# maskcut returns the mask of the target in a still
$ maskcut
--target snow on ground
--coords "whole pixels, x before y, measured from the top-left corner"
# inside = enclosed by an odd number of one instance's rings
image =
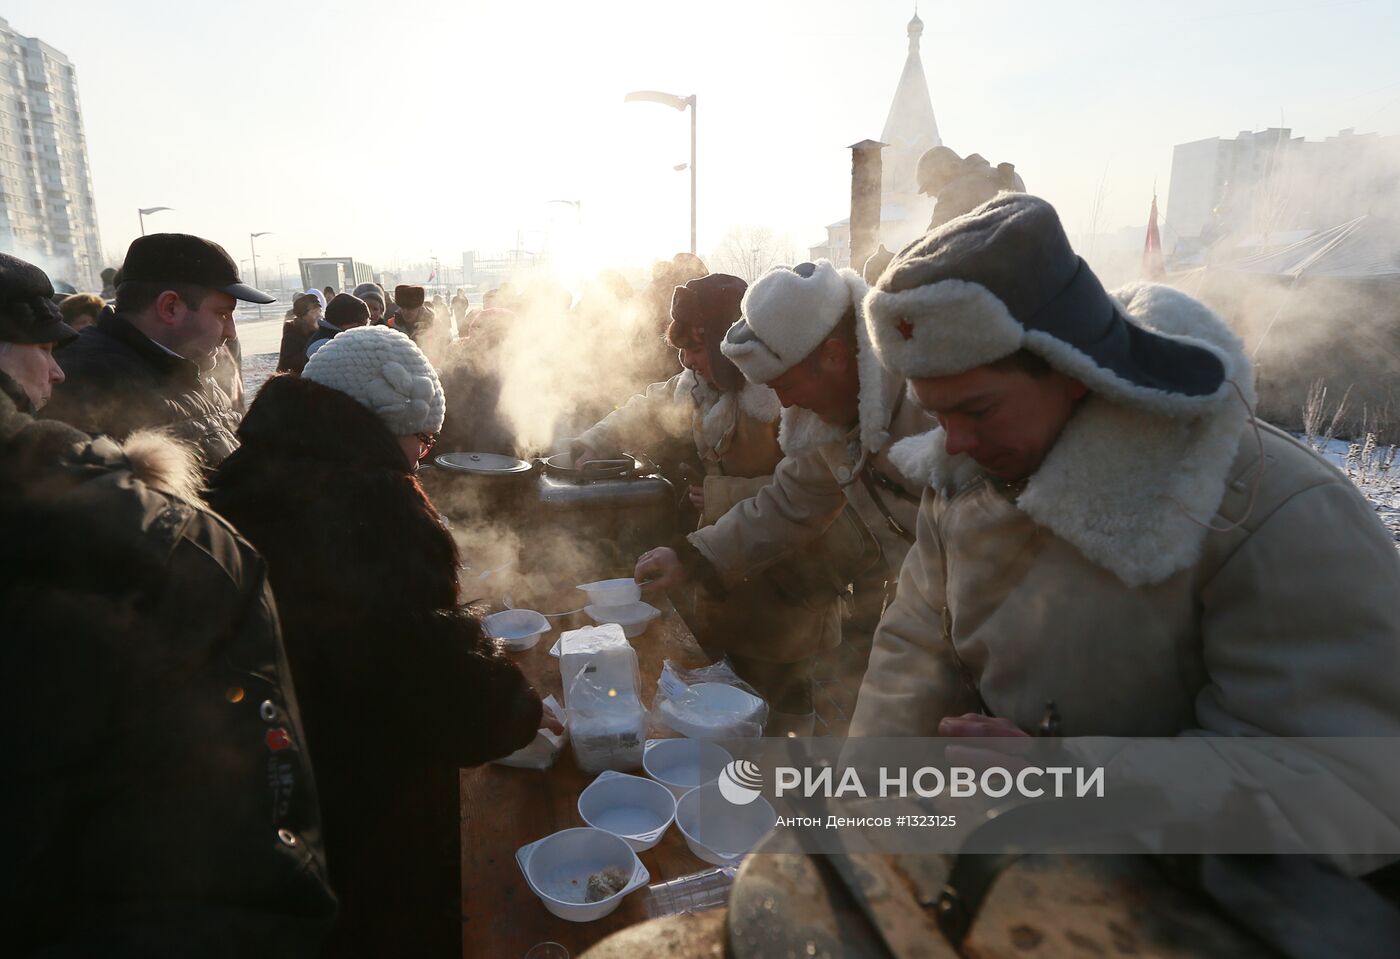
[[[247,403],[251,403],[264,381],[275,372],[283,325],[280,313],[274,318],[270,316],[262,321],[239,319],[237,326],[238,336],[243,356],[243,378]]]
[[[1315,437],[1310,441],[1305,436],[1297,435],[1298,440],[1308,444],[1347,476],[1375,508],[1379,517],[1391,532],[1400,548],[1400,459],[1397,455],[1397,447],[1377,444],[1373,438],[1353,441]]]

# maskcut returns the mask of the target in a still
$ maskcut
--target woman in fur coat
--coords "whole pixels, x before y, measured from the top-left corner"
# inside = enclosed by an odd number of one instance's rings
[[[276,376],[265,385],[240,427],[241,448],[213,476],[208,499],[267,559],[321,794],[328,865],[342,911],[325,956],[461,955],[458,770],[508,754],[532,740],[540,721],[539,701],[516,667],[489,649],[476,617],[459,606],[455,543],[413,475],[443,417],[443,396],[436,375],[412,340],[388,327],[362,327],[341,333],[310,358],[301,376]]]

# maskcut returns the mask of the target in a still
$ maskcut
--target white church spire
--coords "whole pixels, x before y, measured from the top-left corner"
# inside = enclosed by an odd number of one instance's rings
[[[914,174],[919,156],[925,151],[942,143],[937,126],[920,55],[920,44],[925,24],[918,16],[917,10],[907,26],[908,52],[902,73],[880,139],[889,146],[883,153],[882,191],[889,193],[914,193]]]

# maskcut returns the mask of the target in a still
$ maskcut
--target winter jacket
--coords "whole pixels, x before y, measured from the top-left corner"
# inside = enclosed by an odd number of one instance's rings
[[[579,437],[576,442],[604,454],[636,449],[650,451],[670,440],[686,436],[705,470],[703,485],[705,504],[700,527],[710,527],[735,505],[755,495],[768,484],[782,455],[776,439],[781,406],[771,390],[750,383],[738,392],[719,392],[688,370],[663,383],[654,384]],[[827,550],[861,551],[862,539],[847,523],[748,581],[733,583],[722,599],[701,602],[695,612],[698,637],[709,648],[769,662],[794,662],[840,644],[841,610],[838,598],[847,582],[833,570]]]
[[[8,679],[0,705],[0,849],[0,951],[9,956],[183,957],[315,956],[336,908],[326,877],[315,788],[263,561],[226,523],[194,504],[189,476],[197,475],[187,449],[155,434],[136,434],[122,447],[105,437],[94,440],[62,423],[30,420],[0,394],[0,672]]]
[[[841,516],[847,505],[871,536],[879,553],[863,566],[882,561],[892,581],[913,541],[919,486],[900,474],[888,457],[891,445],[901,439],[925,433],[934,426],[933,419],[905,398],[904,381],[882,370],[872,348],[863,321],[858,320],[859,423],[848,431],[825,423],[808,410],[792,406],[782,412],[779,442],[785,455],[770,483],[750,499],[741,502],[712,525],[688,535],[689,542],[726,583],[733,583],[763,571],[793,550],[813,541]]]
[[[284,373],[266,382],[240,428],[241,447],[212,478],[208,498],[266,556],[320,785],[330,876],[342,907],[326,956],[461,955],[459,769],[508,754],[535,737],[541,706],[517,668],[488,647],[475,617],[458,608],[456,549],[394,438],[375,415],[339,391]]]
[[[442,451],[472,451],[517,456],[523,451],[517,447],[515,428],[501,407],[502,378],[499,370],[501,355],[494,339],[488,347],[481,330],[470,339],[456,339],[448,349],[448,358],[440,373],[445,399],[445,416],[438,445]]]
[[[306,340],[303,356],[301,360],[301,367],[294,371],[299,373],[311,356],[325,344],[342,332],[341,328],[321,319],[315,329]]]
[[[1238,340],[1205,307],[1168,288],[1143,285],[1117,294],[1135,322],[1214,342],[1230,351],[1241,398],[1189,424],[1091,395],[1078,408],[1041,467],[1020,490],[987,478],[966,456],[947,457],[941,429],[903,445],[894,453],[907,472],[927,478],[915,548],[904,563],[895,600],[879,625],[850,736],[934,736],[941,717],[976,711],[1006,718],[1033,732],[1052,700],[1068,737],[1400,736],[1400,557],[1373,510],[1345,477],[1291,437],[1248,418],[1253,376]],[[1400,826],[1373,810],[1357,814],[1378,849],[1400,847]],[[1277,771],[1304,778],[1319,771],[1319,760],[1296,756],[1275,759]],[[1297,788],[1297,806],[1283,815],[1303,828],[1315,817],[1304,788]],[[1218,781],[1233,779],[1222,747]]]
[[[430,303],[424,303],[414,323],[407,323],[402,314],[396,315],[393,326],[413,339],[434,367],[441,367],[450,338],[450,317],[437,315]]]
[[[237,446],[235,434],[240,418],[224,391],[192,362],[161,348],[119,314],[106,314],[56,355],[67,380],[55,388],[44,416],[61,420],[91,434],[104,434],[120,440],[139,428],[167,428],[177,438],[195,445],[207,468],[213,468]]]
[[[307,349],[314,331],[305,331],[297,320],[289,320],[284,322],[280,344],[278,361],[276,372],[289,372],[300,373],[304,367],[308,358]]]
[[[33,404],[28,395],[20,384],[2,370],[0,370],[0,392],[10,399],[17,412],[29,414],[34,413]]]

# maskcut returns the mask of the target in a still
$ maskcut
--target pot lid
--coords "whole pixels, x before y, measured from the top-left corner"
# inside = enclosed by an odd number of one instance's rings
[[[457,471],[485,475],[512,475],[530,472],[533,468],[532,463],[512,457],[499,454],[467,452],[442,453],[434,459],[438,466]]]

